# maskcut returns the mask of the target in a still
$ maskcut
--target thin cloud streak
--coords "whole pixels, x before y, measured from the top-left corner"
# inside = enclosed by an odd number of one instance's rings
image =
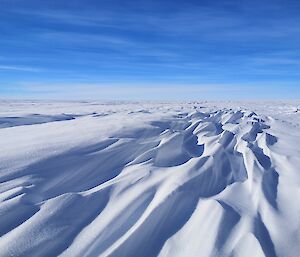
[[[276,80],[280,83],[284,81],[289,83],[298,81],[300,32],[299,26],[300,20],[295,8],[289,8],[279,2],[265,1],[256,1],[249,3],[242,1],[189,1],[185,2],[179,1],[89,1],[85,2],[75,1],[71,4],[59,1],[43,2],[29,0],[25,2],[15,0],[15,4],[2,4],[0,12],[1,31],[0,46],[0,56],[4,58],[3,63],[14,63],[14,65],[0,67],[2,84],[11,81],[11,84],[19,82],[29,83],[33,81],[44,83],[62,82],[62,86],[75,82],[82,83],[93,83],[99,81],[111,83],[111,87],[117,87],[115,83],[136,84],[159,83],[171,88],[174,83],[193,83],[200,86],[206,84],[218,84],[229,85],[249,82],[256,83],[253,87],[259,91],[259,84]]]
[[[16,98],[22,98],[29,95],[28,99],[36,99],[61,100],[65,99],[78,100],[111,100],[115,99],[122,100],[178,100],[185,99],[190,100],[213,99],[224,99],[231,100],[240,99],[241,93],[245,99],[250,99],[254,96],[259,99],[270,98],[266,93],[272,89],[277,96],[282,96],[282,87],[277,87],[276,84],[269,84],[261,85],[259,90],[253,91],[253,86],[251,83],[239,84],[174,84],[170,85],[160,84],[138,84],[114,83],[78,84],[74,83],[70,84],[37,84],[32,83],[28,84],[23,84],[15,85],[11,88],[16,92],[21,92],[20,94],[16,93],[11,97]],[[290,94],[290,99],[295,98],[295,94]],[[297,85],[290,85],[296,88],[297,88]],[[26,94],[21,93],[26,91]]]
[[[13,71],[30,72],[40,72],[43,70],[36,68],[32,67],[16,66],[4,65],[0,65],[0,72],[1,70],[8,71]]]

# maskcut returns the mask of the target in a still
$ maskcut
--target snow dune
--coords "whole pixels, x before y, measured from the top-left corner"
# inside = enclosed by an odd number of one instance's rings
[[[77,102],[56,103],[34,102],[7,102],[0,103],[0,256],[193,256],[236,256],[297,257],[300,252],[300,129],[299,102],[279,103],[198,102],[194,103],[108,103]]]

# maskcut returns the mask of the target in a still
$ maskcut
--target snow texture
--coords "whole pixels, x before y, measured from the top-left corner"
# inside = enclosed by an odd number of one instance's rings
[[[57,102],[1,101],[0,109],[0,256],[81,256],[119,256],[141,257],[161,256],[180,257],[186,256],[219,257],[235,256],[298,257],[300,252],[300,103],[296,102],[200,102],[168,103],[138,102],[134,103],[120,102],[101,103],[97,102]]]

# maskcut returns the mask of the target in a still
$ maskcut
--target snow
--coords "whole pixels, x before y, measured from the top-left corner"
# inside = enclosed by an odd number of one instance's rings
[[[0,256],[189,256],[236,256],[297,257],[300,251],[300,111],[300,102],[295,101],[277,102],[217,102],[209,101],[187,102],[76,102],[16,101],[1,101],[0,109]]]

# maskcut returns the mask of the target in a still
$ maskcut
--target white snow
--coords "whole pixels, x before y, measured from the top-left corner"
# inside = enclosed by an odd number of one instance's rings
[[[1,101],[0,109],[0,256],[126,256],[135,257],[161,256],[180,257],[185,256],[220,257],[238,256],[295,257],[300,255],[300,102],[295,101],[277,102],[170,102],[166,103],[150,102],[69,102]]]

